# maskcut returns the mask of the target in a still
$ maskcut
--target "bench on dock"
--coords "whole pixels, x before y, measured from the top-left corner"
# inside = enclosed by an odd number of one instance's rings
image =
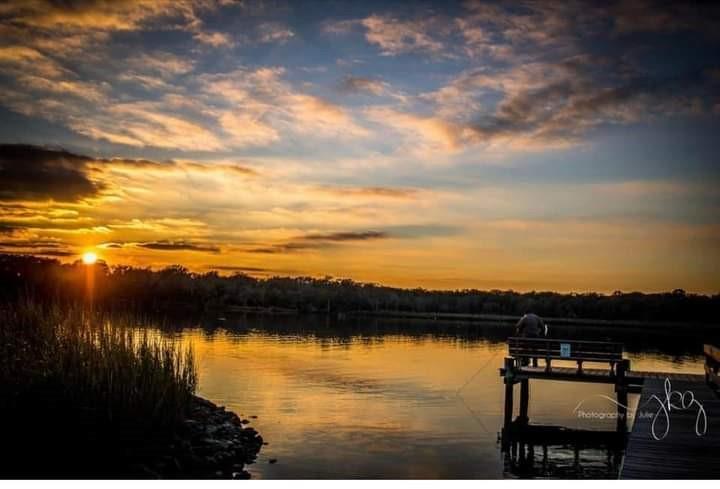
[[[704,344],[705,366],[705,379],[707,383],[712,385],[716,389],[720,389],[720,349],[716,346],[708,344]]]
[[[623,358],[623,347],[622,343],[594,341],[539,338],[509,337],[508,342],[509,356],[504,359],[504,366],[499,370],[505,384],[505,399],[504,432],[508,433],[514,427],[526,425],[528,419],[529,383],[531,379],[614,384],[618,405],[618,432],[626,432],[627,395],[630,390],[635,391],[642,380],[627,375],[630,370],[630,360]],[[520,412],[516,423],[512,423],[513,407],[513,386],[520,382]],[[552,367],[552,360],[572,361],[576,363],[576,367]],[[600,369],[594,368],[584,369],[583,364],[587,362],[608,364],[609,368]],[[541,358],[546,362],[544,368],[529,365],[529,361]]]
[[[584,362],[607,363],[610,367],[610,373],[615,372],[616,365],[622,362],[623,348],[622,343],[594,341],[536,338],[510,337],[508,340],[509,356],[521,360],[521,364],[531,359],[544,358],[546,372],[550,373],[552,360],[564,360],[576,362],[578,373],[582,374]]]

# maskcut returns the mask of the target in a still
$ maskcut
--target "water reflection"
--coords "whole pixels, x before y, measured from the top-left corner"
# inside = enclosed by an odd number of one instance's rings
[[[509,449],[505,452],[504,467],[504,476],[516,478],[535,478],[580,479],[584,478],[601,479],[614,479],[618,476],[621,463],[623,450],[621,446],[600,443],[596,445],[585,442],[559,442],[553,443],[540,440],[531,441],[515,440],[510,442]]]
[[[544,446],[525,441],[517,446],[515,458],[504,456],[499,438],[503,416],[503,385],[498,370],[506,353],[505,340],[512,328],[501,324],[469,324],[352,318],[343,322],[308,316],[245,316],[220,319],[167,321],[163,333],[192,343],[199,358],[201,394],[247,417],[256,414],[253,424],[269,443],[249,471],[257,478],[475,478],[585,476],[612,477],[617,471],[601,448],[582,446],[577,456],[573,447],[563,443]],[[554,335],[590,339],[607,339],[626,342],[634,368],[702,372],[701,339],[690,335],[672,338],[664,333],[643,333],[643,343],[634,340],[638,332],[583,328],[553,328]],[[614,420],[579,420],[572,411],[580,401],[598,394],[613,395],[611,386],[536,381],[529,415],[536,424],[591,430],[614,430]]]

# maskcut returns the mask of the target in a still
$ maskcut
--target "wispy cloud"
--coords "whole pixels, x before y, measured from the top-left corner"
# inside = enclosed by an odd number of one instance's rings
[[[293,38],[295,34],[289,27],[279,22],[266,22],[258,25],[257,29],[258,33],[257,40],[262,43],[275,43],[284,44]]]
[[[394,187],[363,187],[341,186],[322,186],[318,188],[324,192],[339,196],[379,198],[400,199],[412,199],[418,196],[418,189]]]
[[[252,248],[246,251],[253,253],[270,254],[285,253],[291,253],[299,251],[316,250],[330,247],[340,243],[357,242],[385,239],[389,237],[386,232],[376,231],[348,231],[346,232],[320,233],[312,233],[301,236],[289,241],[268,246]]]
[[[386,92],[387,88],[386,83],[377,79],[352,76],[346,76],[341,82],[340,87],[342,91],[351,93],[358,92],[366,92],[378,96]]]

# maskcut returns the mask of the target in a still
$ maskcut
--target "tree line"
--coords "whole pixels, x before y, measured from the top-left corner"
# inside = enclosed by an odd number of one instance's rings
[[[521,292],[510,290],[429,290],[421,288],[405,289],[330,277],[281,277],[257,278],[241,273],[225,276],[216,272],[196,273],[177,265],[158,270],[119,265],[111,267],[100,261],[90,267],[81,263],[64,264],[54,259],[25,255],[0,254],[0,297],[6,300],[27,296],[46,301],[91,301],[100,306],[160,310],[171,308],[201,311],[234,307],[288,309],[311,313],[352,311],[516,315],[532,312],[548,317],[651,321],[716,322],[720,312],[720,294],[708,295],[688,293],[680,289],[663,293],[617,292],[610,294],[593,293]]]

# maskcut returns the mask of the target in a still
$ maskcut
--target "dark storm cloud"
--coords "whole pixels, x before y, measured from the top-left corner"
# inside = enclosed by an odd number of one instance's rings
[[[0,145],[0,200],[43,200],[74,201],[97,194],[102,187],[89,179],[85,172],[89,158],[62,150],[51,149],[28,145]]]

